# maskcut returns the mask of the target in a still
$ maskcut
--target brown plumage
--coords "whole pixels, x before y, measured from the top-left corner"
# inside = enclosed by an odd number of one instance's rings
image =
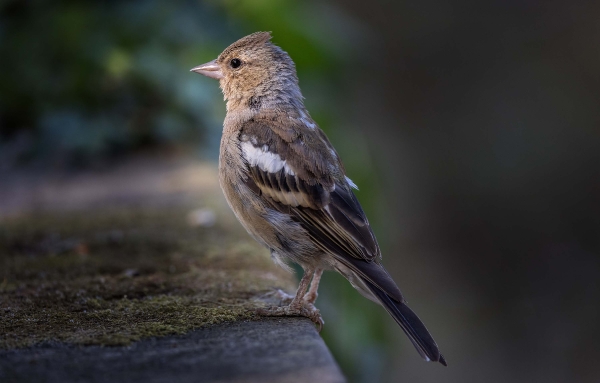
[[[447,365],[437,345],[421,321],[408,307],[400,291],[380,262],[381,252],[366,216],[352,191],[353,183],[346,177],[344,168],[333,146],[311,118],[303,103],[294,64],[288,54],[270,42],[271,36],[268,32],[258,32],[238,40],[223,51],[217,59],[191,70],[218,80],[228,105],[221,144],[219,165],[220,183],[229,204],[241,223],[256,240],[270,250],[273,260],[285,267],[288,262],[298,263],[305,271],[296,294],[288,306],[265,310],[270,315],[305,315],[320,325],[324,322],[313,304],[317,297],[318,284],[323,270],[336,270],[346,277],[362,295],[382,305],[400,325],[423,358]]]

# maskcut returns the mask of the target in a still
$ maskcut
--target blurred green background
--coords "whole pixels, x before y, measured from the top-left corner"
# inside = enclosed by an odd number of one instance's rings
[[[251,1],[0,1],[0,172],[18,169],[102,169],[140,153],[172,153],[216,161],[225,106],[216,82],[188,72],[190,68],[215,58],[228,44],[256,30],[273,31],[273,41],[289,53],[295,62],[308,109],[339,151],[382,246],[385,264],[448,358],[449,368],[422,363],[398,327],[383,310],[361,297],[339,275],[326,275],[318,302],[327,323],[322,335],[351,382],[434,381],[597,382],[599,378],[600,266],[600,32],[597,21],[599,2],[518,1],[458,2],[404,0],[395,2],[261,0]]]

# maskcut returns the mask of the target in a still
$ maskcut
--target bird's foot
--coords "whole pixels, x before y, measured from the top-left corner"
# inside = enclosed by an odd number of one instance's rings
[[[288,305],[284,306],[263,308],[258,310],[258,315],[269,316],[302,316],[311,319],[316,325],[319,333],[322,330],[324,323],[319,310],[312,304],[303,300],[299,302],[293,302]]]

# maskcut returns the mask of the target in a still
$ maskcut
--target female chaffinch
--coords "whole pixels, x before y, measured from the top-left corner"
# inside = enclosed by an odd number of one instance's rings
[[[196,67],[191,70],[218,80],[228,106],[220,148],[219,167],[220,183],[229,204],[238,219],[252,237],[271,251],[272,260],[286,268],[288,262],[298,263],[305,270],[295,296],[287,306],[264,310],[267,315],[300,315],[309,317],[321,327],[323,322],[315,305],[319,281],[324,270],[337,270],[365,297],[382,305],[401,327],[424,359],[446,365],[446,361],[423,323],[407,305],[398,287],[380,262],[381,252],[366,216],[351,189],[357,187],[346,175],[341,161],[325,134],[312,119],[304,105],[294,64],[288,54],[270,42],[271,36],[269,32],[256,32],[231,44],[213,61]]]

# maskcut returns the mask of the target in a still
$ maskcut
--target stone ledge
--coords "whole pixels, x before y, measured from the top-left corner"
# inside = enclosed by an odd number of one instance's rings
[[[143,340],[126,347],[77,346],[62,344],[46,344],[24,349],[0,352],[0,382],[92,382],[105,383],[128,382],[132,383],[175,382],[306,382],[334,383],[345,381],[327,348],[310,321],[304,318],[264,318],[258,321],[241,321],[216,325],[197,330],[183,336],[173,336]]]

